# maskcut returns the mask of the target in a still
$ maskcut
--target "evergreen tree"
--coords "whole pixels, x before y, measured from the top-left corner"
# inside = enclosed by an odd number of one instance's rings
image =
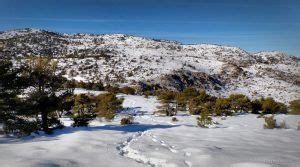
[[[98,115],[99,116],[104,118],[108,120],[109,120],[113,119],[115,115],[118,110],[122,109],[122,104],[123,100],[122,99],[118,99],[115,94],[111,93],[107,93],[105,94],[101,94],[96,97],[96,107],[95,111]]]
[[[22,100],[17,96],[21,94],[23,88],[25,88],[25,82],[24,78],[21,78],[20,75],[22,68],[13,68],[13,66],[11,62],[6,60],[0,60],[0,123],[3,123],[4,127],[4,131],[7,133],[16,133],[14,132],[22,133],[26,133],[27,131],[25,126],[21,132],[18,128],[23,126],[19,126],[16,124],[22,124],[22,122],[26,122],[26,120],[24,120],[22,116],[23,116],[27,113],[23,112],[21,112],[22,104]]]
[[[23,73],[26,78],[27,76],[31,90],[29,94],[28,103],[29,109],[36,114],[36,117],[41,114],[41,127],[46,133],[50,133],[48,115],[53,112],[58,108],[59,98],[56,93],[61,89],[63,84],[63,80],[61,76],[56,73],[57,63],[48,58],[42,57],[31,57],[26,63],[27,66],[25,71]]]
[[[293,114],[300,115],[300,100],[294,100],[289,103],[290,104],[289,108],[290,106],[291,114]]]
[[[74,121],[73,126],[87,126],[89,122],[90,121],[96,117],[95,111],[94,110],[95,106],[92,101],[90,97],[85,94],[80,94],[75,96],[75,102],[73,110],[73,119]]]

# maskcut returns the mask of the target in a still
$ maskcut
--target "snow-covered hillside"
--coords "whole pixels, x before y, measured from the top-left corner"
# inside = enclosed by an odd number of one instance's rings
[[[100,80],[105,83],[115,83],[121,85],[135,85],[139,82],[154,84],[158,84],[162,87],[170,89],[180,89],[189,86],[205,89],[211,94],[222,96],[226,96],[234,92],[243,93],[252,98],[263,96],[271,96],[280,101],[287,102],[291,100],[300,98],[299,80],[300,76],[300,59],[280,52],[262,52],[253,54],[236,47],[204,44],[194,45],[185,45],[178,42],[162,40],[157,40],[120,34],[106,34],[102,35],[84,34],[61,34],[42,30],[30,29],[22,29],[3,32],[0,36],[0,57],[17,59],[26,57],[32,55],[41,55],[50,56],[59,62],[60,71],[69,79],[82,80],[86,82],[96,82]],[[175,80],[178,85],[173,85]]]
[[[107,166],[118,167],[125,166],[188,167],[200,166],[213,167],[276,167],[282,166],[297,167],[300,163],[299,157],[300,153],[300,134],[297,128],[300,117],[291,115],[277,115],[278,124],[285,120],[288,129],[281,129],[271,130],[262,128],[264,123],[263,118],[257,118],[257,115],[249,114],[223,118],[217,117],[213,119],[221,124],[211,128],[201,128],[196,126],[196,116],[190,116],[184,113],[179,113],[177,122],[172,122],[170,117],[159,117],[152,114],[159,104],[155,97],[146,98],[142,96],[125,95],[119,94],[118,96],[124,98],[123,108],[127,108],[111,122],[101,122],[97,120],[93,121],[89,127],[74,128],[70,126],[71,121],[67,118],[62,119],[67,127],[61,130],[56,130],[53,135],[34,135],[24,138],[19,139],[0,136],[0,163],[2,167],[15,166],[29,167],[54,166]],[[144,113],[135,115],[135,125],[120,126],[119,123],[124,113],[133,113]],[[102,92],[89,92],[97,94]],[[81,89],[76,92],[83,92]]]

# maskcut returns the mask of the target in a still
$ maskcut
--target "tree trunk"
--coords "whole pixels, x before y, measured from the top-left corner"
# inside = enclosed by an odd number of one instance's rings
[[[41,117],[42,115],[42,128],[45,133],[48,134],[50,133],[48,126],[48,113],[46,111],[42,111],[41,115],[42,113]]]

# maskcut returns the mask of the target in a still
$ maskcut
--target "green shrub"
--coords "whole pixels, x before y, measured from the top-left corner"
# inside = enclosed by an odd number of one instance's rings
[[[214,108],[215,98],[208,95],[205,91],[201,91],[198,96],[190,99],[188,104],[189,110],[190,113],[194,115],[198,115],[199,114],[204,110],[209,111],[207,112],[212,112],[213,108]]]
[[[132,95],[136,94],[135,93],[135,89],[130,87],[124,87],[120,89],[121,93]]]
[[[105,86],[104,90],[114,94],[120,93],[120,88],[116,86],[106,85],[108,86]]]
[[[118,99],[115,94],[111,93],[107,93],[105,94],[101,94],[96,97],[96,106],[95,112],[99,115],[97,116],[102,117],[108,120],[109,120],[113,119],[115,115],[118,110],[122,109],[122,104],[123,100],[122,99]]]
[[[225,115],[230,115],[233,113],[229,110],[231,109],[230,102],[227,98],[219,98],[216,100],[215,107],[215,111],[216,115],[220,116]]]
[[[73,110],[73,114],[72,118],[74,122],[73,125],[74,127],[79,126],[88,126],[89,122],[90,121],[96,117],[96,115],[94,111],[95,106],[93,102],[92,101],[91,97],[88,96],[84,94],[80,94],[75,96],[75,104]]]
[[[300,115],[300,100],[294,100],[289,103],[290,104],[289,109],[290,107],[290,112],[291,114]]]
[[[175,92],[171,91],[160,91],[158,97],[159,100],[164,103],[167,103],[175,100],[176,94]]]
[[[230,102],[230,106],[231,110],[235,111],[236,112],[240,111],[244,111],[248,112],[250,110],[251,106],[251,102],[248,97],[242,94],[231,94],[228,99]]]
[[[192,87],[187,87],[189,88],[184,89],[182,93],[185,98],[186,100],[187,98],[187,100],[195,97],[199,95],[199,91],[196,89]]]
[[[287,113],[287,108],[285,104],[278,102],[276,102],[273,98],[269,97],[265,99],[262,102],[262,113],[265,114],[270,114],[283,113]]]
[[[207,128],[207,126],[212,124],[212,119],[207,111],[203,111],[205,112],[201,112],[200,117],[197,118],[197,122],[198,126],[205,128]]]

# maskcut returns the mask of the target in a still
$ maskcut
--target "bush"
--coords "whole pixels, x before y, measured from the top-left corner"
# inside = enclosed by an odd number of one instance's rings
[[[189,113],[193,115],[199,115],[201,112],[202,106],[200,106],[204,104],[203,103],[199,98],[195,97],[196,98],[192,98],[189,102],[188,104]]]
[[[277,110],[278,113],[287,114],[288,113],[288,109],[286,105],[283,103],[278,102],[277,104],[278,106],[278,112]]]
[[[134,118],[131,116],[124,118],[121,119],[120,124],[123,125],[127,125],[135,123],[134,122]]]
[[[111,93],[108,93],[104,94],[100,94],[100,95],[96,97],[96,106],[97,106],[95,111],[98,115],[99,116],[104,118],[108,120],[109,120],[113,119],[115,115],[118,110],[122,109],[122,104],[123,100],[122,99],[118,99],[115,94]]]
[[[291,114],[300,115],[300,100],[294,100],[289,103],[290,104],[289,109],[290,107],[290,112]]]
[[[230,105],[230,101],[228,99],[224,98],[219,98],[216,100],[215,107],[215,111],[216,115],[220,116],[224,115],[228,116],[226,115],[230,115],[233,113],[230,110],[231,106]]]
[[[96,115],[94,111],[95,106],[92,101],[91,97],[88,96],[84,94],[80,94],[75,96],[75,103],[73,111],[73,115],[72,118],[74,122],[73,125],[74,127],[79,126],[88,126],[89,122],[90,121],[96,117]]]
[[[176,94],[175,92],[171,91],[161,91],[160,93],[159,91],[158,99],[164,103],[167,103],[172,101],[175,100]]]
[[[60,129],[64,128],[64,126],[62,122],[56,117],[50,117],[48,120],[48,124],[51,129]]]
[[[275,120],[273,115],[269,117],[264,117],[265,122],[264,127],[266,129],[272,129],[277,128],[276,123],[276,118]]]
[[[253,114],[261,114],[258,112],[262,110],[262,99],[258,100],[260,99],[255,99],[255,100],[251,102],[251,109]]]
[[[100,81],[98,82],[93,84],[92,89],[98,91],[103,91],[104,89],[103,83]]]
[[[88,126],[89,125],[89,121],[93,120],[89,117],[83,116],[74,116],[73,119],[74,123],[71,125],[74,127],[84,126]]]
[[[248,97],[242,94],[231,94],[228,99],[230,102],[230,106],[232,110],[236,112],[240,111],[244,111],[248,112],[250,110],[251,106],[251,102]]]
[[[135,93],[135,89],[127,86],[128,87],[124,87],[120,89],[121,93],[132,95],[136,94]]]
[[[287,108],[285,104],[278,102],[276,102],[273,98],[269,97],[265,99],[262,102],[262,113],[265,114],[270,114],[283,113],[287,113]]]
[[[38,122],[36,121],[31,121],[21,118],[18,118],[14,119],[7,120],[7,122],[5,123],[3,128],[5,133],[8,134],[13,134],[19,136],[19,137],[28,135],[32,132],[36,131],[40,129],[40,126]]]
[[[120,91],[119,87],[115,86],[108,85],[104,87],[104,90],[109,92],[115,94],[119,93]]]
[[[189,88],[184,89],[182,93],[183,93],[183,95],[187,100],[197,96],[200,94],[198,90],[192,87],[187,87]]]
[[[197,122],[198,126],[205,128],[207,128],[207,125],[211,125],[212,123],[212,119],[207,111],[204,111],[203,113],[202,111],[200,117],[197,118]]]

